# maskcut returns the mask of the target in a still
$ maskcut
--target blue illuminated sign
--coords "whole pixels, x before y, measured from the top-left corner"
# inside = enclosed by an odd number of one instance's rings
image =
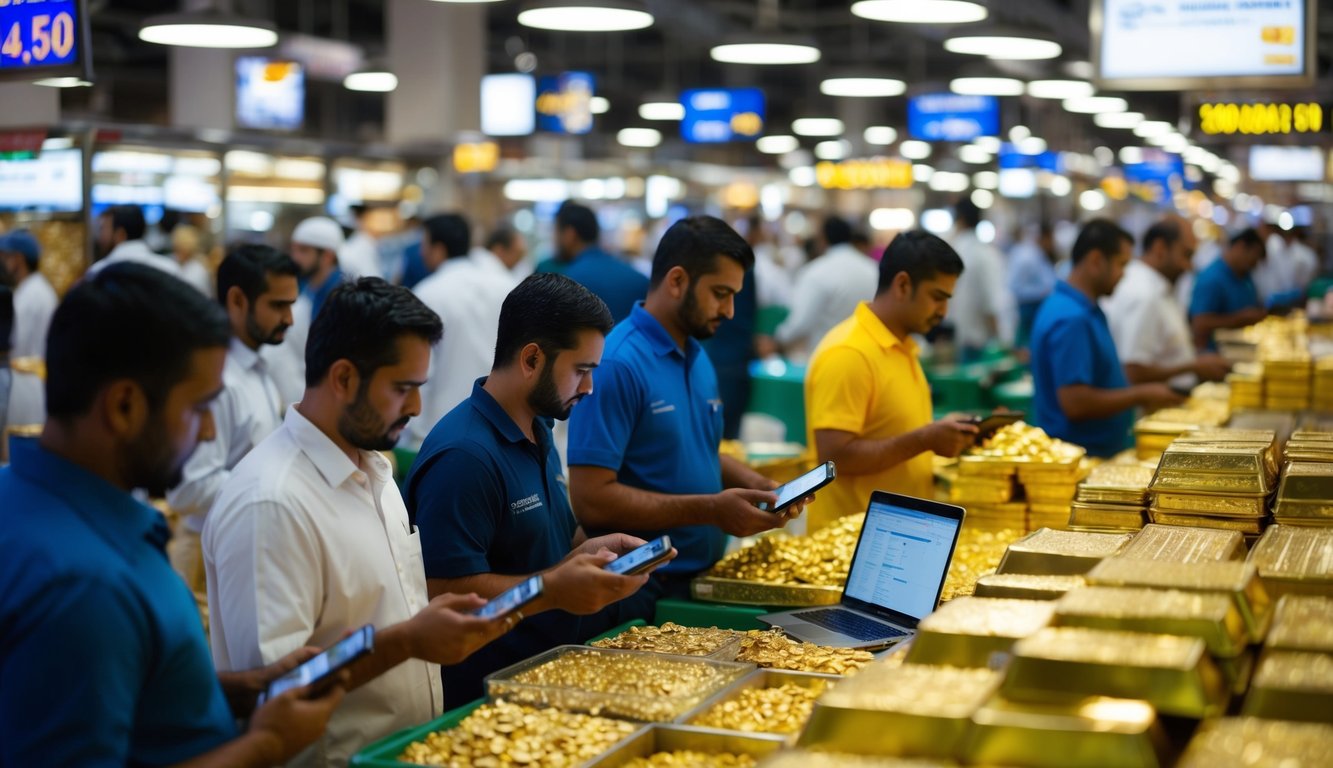
[[[765,100],[762,90],[755,88],[736,89],[697,89],[684,91],[681,95],[681,103],[684,107],[685,114],[681,124],[681,136],[687,143],[716,143],[753,140],[762,134],[765,120]]]
[[[910,98],[908,104],[908,131],[912,138],[931,141],[967,142],[981,136],[994,136],[999,134],[999,103],[997,97],[961,95],[948,93],[922,95]]]
[[[540,131],[574,134],[585,134],[591,131],[592,124],[591,100],[594,95],[594,79],[592,74],[583,72],[566,72],[556,76],[540,77],[536,104],[537,124]]]
[[[86,62],[86,23],[83,17],[83,4],[77,0],[29,0],[22,2],[0,2],[0,75],[6,80],[32,80],[59,75],[89,76],[89,69]]]
[[[1017,168],[1023,168],[1047,171],[1058,174],[1063,172],[1063,166],[1059,152],[1049,151],[1033,154],[1023,153],[1016,148],[1014,144],[1006,142],[1001,145],[997,158],[998,167],[1002,169]]]

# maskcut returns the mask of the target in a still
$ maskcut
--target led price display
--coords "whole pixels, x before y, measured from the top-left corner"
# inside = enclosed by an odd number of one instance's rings
[[[1207,135],[1276,135],[1318,133],[1327,129],[1326,111],[1319,103],[1268,103],[1248,104],[1226,103],[1204,103],[1198,107],[1198,125],[1201,132]]]
[[[693,143],[719,143],[740,140],[753,140],[762,134],[765,120],[765,100],[762,90],[755,88],[736,89],[699,89],[683,91],[680,102],[686,111],[681,124],[681,135],[685,141]]]
[[[910,98],[908,104],[908,132],[913,138],[931,141],[967,142],[982,136],[999,135],[999,100],[993,96],[977,96],[940,93],[923,95]]]
[[[6,79],[37,79],[58,74],[87,74],[84,63],[85,31],[81,3],[76,0],[0,0],[0,74]]]

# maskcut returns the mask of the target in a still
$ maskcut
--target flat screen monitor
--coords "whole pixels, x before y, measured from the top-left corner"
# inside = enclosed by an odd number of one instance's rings
[[[0,159],[0,210],[11,211],[63,212],[77,212],[83,209],[82,187],[83,169],[82,150],[77,148],[44,150],[34,157],[25,159]]]
[[[303,126],[305,106],[305,81],[303,68],[299,63],[256,56],[241,56],[236,59],[236,122],[239,127],[262,130],[297,131]]]
[[[1295,181],[1316,182],[1325,181],[1325,168],[1323,151],[1320,147],[1304,146],[1275,146],[1257,145],[1249,147],[1249,177],[1255,181]]]

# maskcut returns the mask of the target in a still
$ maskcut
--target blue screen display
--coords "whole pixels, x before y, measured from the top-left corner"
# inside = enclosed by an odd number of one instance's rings
[[[42,70],[75,65],[81,60],[81,35],[80,4],[75,0],[13,0],[0,3],[0,70],[31,70],[38,76]]]
[[[993,136],[999,134],[999,100],[992,96],[975,96],[946,93],[920,95],[908,99],[908,132],[915,139],[935,141],[967,142],[981,136]]]
[[[540,131],[573,134],[585,134],[591,131],[592,125],[591,99],[595,94],[595,82],[592,74],[583,72],[566,72],[556,76],[544,76],[539,79],[536,109],[537,115],[537,126]]]
[[[762,90],[755,88],[736,89],[695,89],[682,92],[680,102],[684,106],[685,112],[681,125],[681,136],[687,143],[717,143],[753,140],[762,134],[765,117],[765,98]]]

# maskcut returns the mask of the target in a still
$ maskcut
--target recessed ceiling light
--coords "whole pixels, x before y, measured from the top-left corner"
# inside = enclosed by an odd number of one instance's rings
[[[950,90],[956,94],[967,95],[1011,96],[1023,94],[1025,89],[1023,82],[1017,79],[1002,77],[961,77],[953,79],[950,83]]]
[[[610,109],[610,101],[604,97],[598,96],[593,96],[590,100],[589,104],[590,112],[595,115],[608,113]]]
[[[1172,123],[1164,121],[1143,121],[1133,129],[1134,135],[1142,137],[1149,137],[1158,136],[1170,133],[1174,131],[1175,127]]]
[[[1036,98],[1058,99],[1084,98],[1093,96],[1095,92],[1094,86],[1089,82],[1081,80],[1055,79],[1047,79],[1030,81],[1027,86],[1027,94]]]
[[[1144,156],[1142,148],[1135,146],[1125,146],[1119,151],[1118,156],[1121,163],[1128,165],[1138,164],[1143,162]]]
[[[1038,155],[1046,152],[1048,146],[1046,141],[1040,137],[1030,136],[1017,143],[1016,147],[1020,153],[1028,155]]]
[[[1128,108],[1128,103],[1124,98],[1105,96],[1091,96],[1087,97],[1066,99],[1062,101],[1063,108],[1069,112],[1081,114],[1093,114],[1115,112],[1125,112]]]
[[[882,146],[889,145],[896,141],[898,136],[898,131],[894,128],[890,126],[872,126],[865,129],[863,136],[864,140],[869,144]]]
[[[346,76],[343,82],[344,87],[350,90],[365,92],[391,92],[395,90],[398,84],[398,79],[394,73],[386,71],[374,70],[367,70],[352,73]]]
[[[751,35],[732,39],[727,42],[713,47],[710,52],[711,58],[722,63],[762,65],[790,65],[814,63],[820,60],[821,52],[808,38],[783,36],[757,36]]]
[[[1034,60],[1055,58],[1061,54],[1063,49],[1059,44],[1051,40],[1013,35],[969,35],[950,38],[945,41],[944,46],[946,50],[956,53],[985,56],[992,59],[1011,60]]]
[[[147,18],[139,29],[139,38],[150,43],[186,47],[242,49],[271,47],[278,42],[277,26],[268,21],[209,10],[160,15]]]
[[[961,0],[862,0],[852,4],[851,11],[854,15],[871,20],[888,22],[934,24],[967,23],[981,21],[988,17],[988,10],[978,3]]]
[[[820,90],[824,95],[843,97],[889,97],[901,95],[906,91],[906,83],[901,80],[889,78],[867,77],[836,77],[823,80],[820,85]]]
[[[796,137],[785,135],[771,135],[760,137],[756,142],[756,148],[761,152],[767,154],[785,154],[800,148],[800,142]]]
[[[669,121],[683,120],[685,113],[685,107],[678,102],[667,102],[650,102],[640,105],[638,112],[640,117],[646,120]]]
[[[1093,115],[1093,120],[1096,125],[1103,128],[1122,129],[1133,129],[1145,120],[1144,114],[1139,112],[1112,112]]]
[[[89,87],[92,83],[81,78],[72,76],[58,77],[40,79],[32,82],[35,85],[58,88]]]
[[[999,138],[994,136],[982,136],[973,140],[972,144],[991,154],[997,154],[1001,146],[1001,142]]]
[[[909,208],[880,208],[872,210],[869,216],[869,223],[873,229],[885,231],[904,231],[910,229],[915,223],[915,213]]]
[[[617,142],[623,146],[638,148],[650,148],[658,146],[661,142],[662,136],[660,132],[655,129],[647,128],[624,128],[617,133]]]
[[[814,151],[815,156],[822,160],[836,161],[844,159],[849,153],[850,149],[846,141],[840,140],[829,140],[820,142],[815,146]]]
[[[844,125],[841,120],[834,118],[801,118],[793,121],[792,128],[794,133],[801,136],[838,136],[844,132]]]
[[[646,28],[653,24],[654,18],[640,3],[621,0],[539,0],[525,4],[518,14],[517,19],[520,24],[527,27],[547,30],[575,32],[605,32],[628,31]]]
[[[928,182],[935,172],[935,169],[929,165],[921,163],[913,163],[912,170],[913,180],[917,182]]]
[[[925,141],[909,140],[902,142],[899,146],[899,151],[902,157],[911,160],[922,160],[927,158],[931,155],[932,149],[931,145]]]
[[[982,171],[973,174],[972,179],[973,185],[980,189],[992,190],[998,188],[999,178],[998,173],[994,171]]]

